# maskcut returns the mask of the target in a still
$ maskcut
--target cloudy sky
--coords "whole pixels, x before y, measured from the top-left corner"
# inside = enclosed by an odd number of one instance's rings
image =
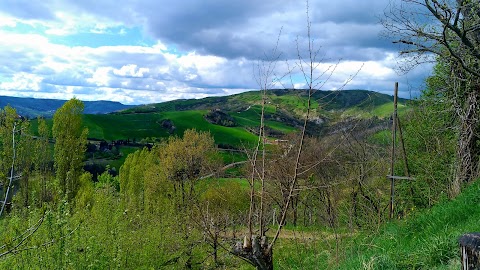
[[[272,59],[272,49],[278,47],[278,59],[271,77],[273,87],[306,87],[297,61],[299,53],[304,58],[308,57],[306,3],[298,0],[122,0],[0,0],[0,95],[27,97],[69,99],[74,96],[83,100],[111,100],[129,104],[153,103],[182,98],[202,98],[207,96],[228,95],[258,88],[255,69],[261,61]],[[325,74],[317,81],[323,90],[342,89],[365,89],[391,94],[395,80],[400,83],[401,97],[417,96],[424,82],[432,67],[422,66],[406,74],[398,73],[397,47],[379,34],[383,29],[379,21],[389,1],[385,0],[310,0],[309,15],[311,23],[311,36],[318,55],[317,74]],[[343,85],[356,74],[347,86]]]

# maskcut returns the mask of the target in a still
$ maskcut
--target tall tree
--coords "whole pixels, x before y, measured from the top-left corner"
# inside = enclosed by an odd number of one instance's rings
[[[383,22],[389,36],[393,38],[395,43],[404,45],[399,54],[406,56],[407,68],[426,61],[431,61],[435,59],[446,69],[449,79],[445,85],[436,90],[443,91],[443,95],[452,100],[452,106],[458,119],[457,129],[458,139],[456,154],[455,176],[451,188],[451,195],[458,194],[461,184],[470,181],[478,176],[480,149],[478,144],[479,136],[480,68],[480,2],[476,0],[402,0],[400,5],[392,5],[390,11],[386,13]]]
[[[19,193],[23,200],[23,205],[25,206],[29,205],[29,200],[28,196],[29,190],[29,174],[32,160],[28,145],[31,144],[32,138],[28,133],[29,127],[28,121],[18,115],[15,109],[7,105],[0,113],[0,140],[1,144],[0,159],[0,175],[4,193],[2,199],[6,198],[2,207],[3,209],[5,204],[11,197],[12,193],[7,194],[12,188],[15,183],[20,182],[21,190]]]
[[[53,118],[53,122],[52,135],[55,140],[54,153],[54,165],[56,174],[56,178],[60,188],[60,192],[70,200],[74,197],[78,188],[78,181],[82,172],[83,160],[87,141],[88,129],[82,127],[82,116],[84,105],[80,100],[73,98],[65,103],[62,107],[57,110]]]
[[[186,257],[185,268],[190,269],[193,267],[193,250],[196,242],[193,236],[194,228],[192,218],[194,215],[195,205],[198,201],[198,195],[196,192],[196,186],[202,175],[210,174],[218,165],[216,157],[216,149],[213,138],[208,132],[198,132],[194,130],[186,130],[182,138],[174,137],[170,137],[167,143],[163,144],[160,149],[160,161],[163,177],[173,185],[173,194],[172,198],[174,206],[178,214],[175,218],[179,225],[178,230],[182,237]]]
[[[35,154],[34,159],[35,169],[41,181],[40,202],[48,201],[50,196],[48,195],[47,186],[47,181],[49,173],[49,164],[51,160],[51,154],[49,148],[49,140],[50,132],[48,126],[44,118],[38,118],[38,137],[35,143]]]
[[[2,145],[0,155],[1,155],[0,162],[0,176],[3,186],[6,187],[8,186],[10,173],[14,152],[13,137],[15,133],[14,126],[17,131],[19,127],[16,127],[17,114],[15,109],[7,105],[3,110],[0,111],[0,141]],[[3,190],[6,192],[6,189]]]

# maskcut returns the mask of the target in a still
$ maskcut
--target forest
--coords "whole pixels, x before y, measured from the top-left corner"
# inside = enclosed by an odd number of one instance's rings
[[[383,100],[377,97],[352,105],[365,91],[321,91],[324,81],[335,69],[317,71],[320,58],[311,39],[304,55],[299,53],[298,67],[306,79],[308,89],[272,89],[276,79],[277,47],[270,57],[256,66],[259,91],[241,96],[147,105],[127,109],[116,114],[96,116],[84,114],[84,102],[74,98],[64,103],[50,119],[26,119],[8,104],[0,112],[0,269],[459,269],[461,263],[457,240],[462,234],[479,230],[480,204],[479,168],[480,148],[479,132],[480,40],[478,30],[480,20],[479,1],[415,1],[403,0],[405,5],[393,7],[382,20],[387,36],[402,46],[400,54],[411,66],[434,59],[435,67],[420,97],[410,101],[400,100],[402,109],[395,111],[390,97]],[[144,137],[137,149],[124,153],[115,147],[115,156],[125,155],[121,165],[113,171],[109,166],[96,176],[86,169],[96,153],[89,150],[100,135],[114,140]],[[139,118],[153,122],[158,130],[151,133],[135,126]],[[113,135],[113,121],[121,121],[125,128]],[[242,98],[249,101],[248,107],[239,105]],[[423,27],[428,18],[432,27]],[[416,8],[421,8],[427,13],[418,13]]]

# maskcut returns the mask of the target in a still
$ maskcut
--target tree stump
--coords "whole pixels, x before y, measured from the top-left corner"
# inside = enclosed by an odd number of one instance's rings
[[[468,233],[460,237],[459,241],[461,253],[462,270],[480,270],[480,233]]]

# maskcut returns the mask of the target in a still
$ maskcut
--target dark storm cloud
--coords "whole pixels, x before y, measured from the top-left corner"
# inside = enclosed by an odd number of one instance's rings
[[[337,1],[330,1],[327,3],[326,1],[312,1],[313,6],[312,15],[312,19],[313,23],[319,23],[328,21],[336,23],[347,23],[370,24],[374,24],[378,23],[379,17],[382,15],[390,0],[375,0],[371,1],[353,0],[341,0]],[[318,3],[318,5],[313,4],[314,2]]]
[[[282,3],[275,1],[225,1],[226,4],[219,5],[212,1],[195,1],[184,5],[175,7],[173,12],[155,10],[155,16],[149,12],[145,13],[149,30],[157,37],[177,44],[187,50],[196,50],[203,53],[218,55],[228,58],[245,57],[251,59],[257,59],[275,46],[276,35],[283,25],[286,33],[281,37],[280,48],[288,58],[296,58],[296,41],[297,35],[300,43],[306,43],[306,6],[302,1],[286,1]],[[312,23],[312,38],[321,41],[321,46],[342,46],[349,44],[352,49],[364,48],[393,49],[390,42],[379,39],[379,34],[382,29],[378,24],[378,18],[382,13],[387,4],[385,0],[367,1],[337,0],[339,1],[311,1],[309,6]],[[345,58],[353,53],[345,52],[345,54],[338,53],[328,56],[334,58]],[[356,44],[356,48],[352,48],[351,44]]]
[[[162,1],[142,0],[130,1],[120,4],[116,1],[105,0],[101,1],[94,0],[70,1],[69,7],[80,13],[85,12],[128,24],[142,24],[147,32],[164,42],[176,45],[180,50],[187,51],[195,50],[200,53],[232,58],[245,57],[249,59],[258,59],[274,47],[280,30],[284,28],[280,43],[281,50],[286,58],[296,58],[296,37],[303,44],[306,38],[306,6],[304,1],[274,0],[264,0],[226,1],[206,0]],[[390,42],[379,38],[379,34],[382,29],[378,22],[389,2],[384,0],[357,1],[353,0],[342,0],[330,1],[318,0],[309,2],[310,19],[312,23],[312,38],[323,42],[322,46],[343,46],[347,44],[356,44],[356,48],[350,47],[354,50],[362,48],[394,49]],[[23,3],[26,10],[37,10],[31,16],[52,16],[52,12],[47,9],[45,4],[31,4],[43,1],[30,1],[30,5]],[[344,58],[352,53],[345,52],[330,56],[334,58]],[[18,9],[5,7],[5,11],[15,14]]]
[[[51,9],[54,5],[51,1],[45,0],[40,1],[24,0],[2,0],[0,3],[0,11],[6,13],[10,14],[18,18],[25,19],[42,19],[51,20],[55,17]]]
[[[266,0],[224,1],[210,0],[200,1],[196,0],[170,1],[135,0],[120,4],[116,1],[106,0],[90,0],[76,1],[70,0],[61,4],[79,13],[85,12],[124,23],[131,24],[143,24],[146,31],[163,42],[176,45],[180,50],[187,51],[195,50],[199,53],[221,56],[229,59],[243,57],[250,59],[261,59],[264,53],[271,50],[275,45],[280,28],[284,28],[279,45],[284,57],[291,59],[297,57],[296,42],[297,36],[300,44],[306,43],[306,3],[302,1],[276,0]],[[396,49],[391,42],[379,37],[382,28],[379,21],[390,1],[380,0],[361,1],[351,0],[342,0],[330,1],[318,0],[309,2],[309,11],[312,24],[312,38],[318,41],[328,52],[328,58],[343,59],[358,55],[357,60],[377,60],[382,55],[374,54],[359,55],[357,51],[378,49],[392,51]],[[42,1],[18,1],[9,0],[0,2],[4,12],[24,17],[52,18],[55,5]],[[331,47],[345,47],[337,51]]]

